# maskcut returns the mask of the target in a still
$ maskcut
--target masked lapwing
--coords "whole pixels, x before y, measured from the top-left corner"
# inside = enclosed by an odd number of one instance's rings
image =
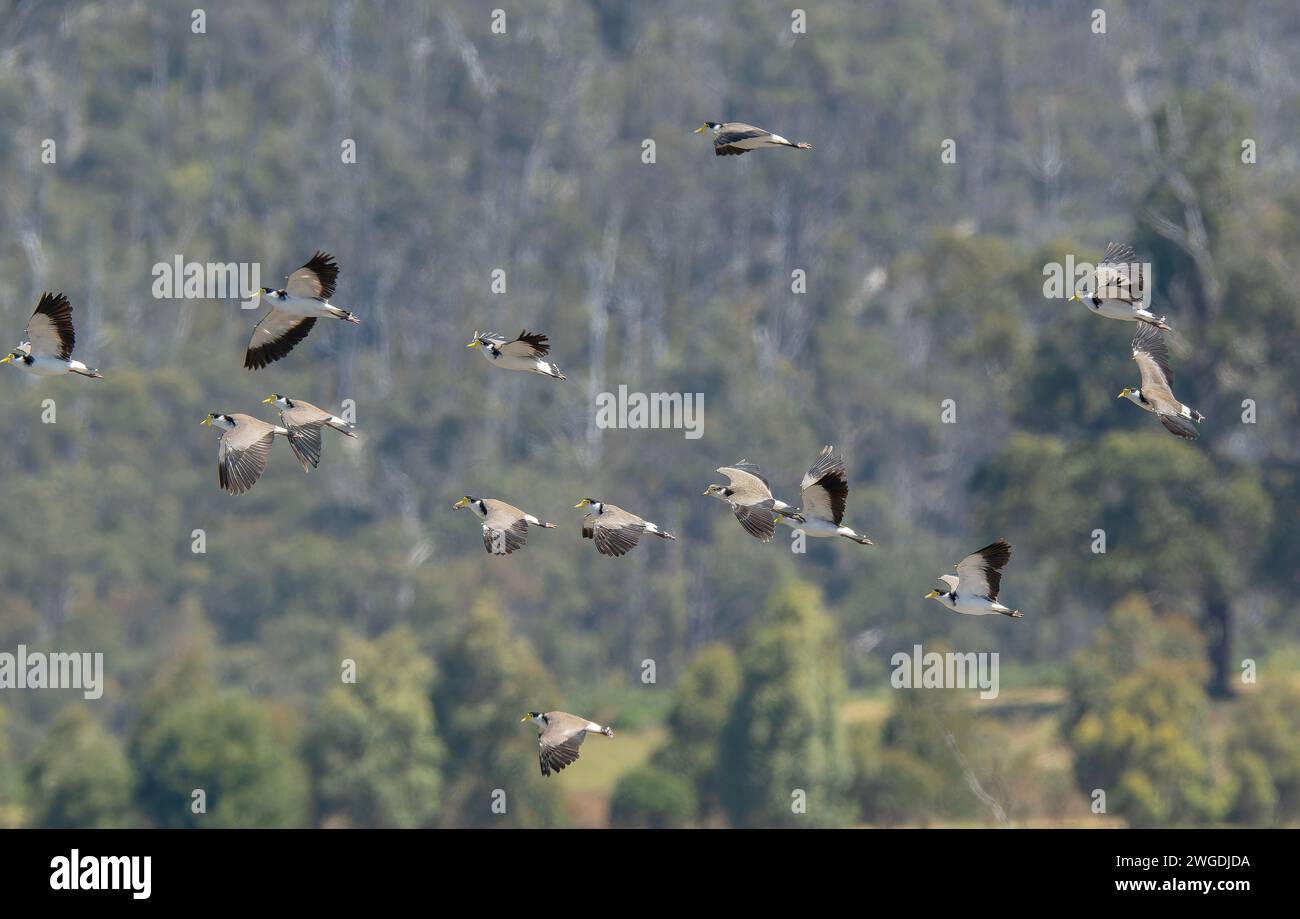
[[[873,541],[842,524],[848,491],[846,468],[841,457],[828,445],[823,448],[816,462],[812,465],[803,478],[800,486],[802,506],[798,514],[778,513],[777,521],[815,538],[841,536],[863,545],[874,545]]]
[[[223,432],[219,442],[218,462],[220,486],[233,495],[240,495],[249,490],[265,471],[274,437],[279,434],[293,440],[294,436],[287,428],[267,423],[246,414],[211,413],[200,423],[217,428]]]
[[[804,518],[795,508],[773,496],[768,481],[756,465],[743,460],[730,467],[720,467],[716,471],[728,478],[729,485],[710,484],[703,495],[715,497],[727,503],[746,532],[763,542],[769,541],[774,536],[777,515],[782,514],[800,523],[804,522]]]
[[[530,711],[521,719],[521,723],[530,720],[537,726],[539,733],[539,762],[542,776],[547,777],[553,772],[560,772],[579,758],[579,750],[588,733],[592,733],[611,738],[615,736],[613,729],[569,713],[557,711],[543,713]]]
[[[582,538],[592,539],[600,553],[607,556],[617,557],[625,555],[637,545],[643,532],[649,532],[664,539],[677,540],[674,535],[661,529],[655,524],[614,505],[591,498],[584,498],[574,507],[579,508],[590,507],[591,511],[583,517]]]
[[[1140,305],[1147,286],[1142,266],[1130,245],[1110,242],[1101,261],[1094,268],[1092,279],[1092,294],[1074,292],[1069,301],[1084,301],[1095,314],[1112,319],[1141,322],[1165,330],[1170,329],[1163,317],[1158,317]]]
[[[749,124],[735,122],[725,123],[705,122],[695,133],[712,135],[716,156],[741,155],[752,150],[774,147],[787,147],[804,150],[811,149],[811,144],[800,142],[792,142],[781,136]]]
[[[289,275],[284,288],[277,290],[262,288],[258,295],[271,309],[255,326],[246,353],[245,368],[256,370],[284,357],[308,335],[318,318],[333,318],[359,325],[360,319],[349,311],[333,306],[328,302],[333,295],[339,269],[333,255],[318,250],[306,264]]]
[[[457,510],[468,507],[482,520],[482,533],[485,550],[495,555],[508,555],[526,545],[528,527],[556,528],[555,524],[545,522],[503,501],[495,499],[478,498],[466,495],[454,503],[453,508]]]
[[[548,336],[542,333],[525,330],[513,341],[494,333],[475,332],[474,337],[466,346],[471,349],[476,348],[495,366],[507,370],[537,373],[560,381],[568,379],[557,365],[545,359],[550,351]]]
[[[1136,389],[1124,388],[1116,398],[1126,398],[1147,411],[1155,414],[1167,430],[1180,438],[1195,440],[1199,434],[1193,423],[1205,422],[1205,416],[1179,401],[1172,392],[1173,376],[1169,363],[1168,348],[1161,333],[1153,326],[1145,325],[1137,330],[1132,343],[1132,355],[1140,370],[1141,386]]]
[[[294,435],[289,440],[289,444],[304,471],[308,472],[319,465],[322,449],[321,432],[323,428],[329,427],[351,438],[356,438],[352,425],[343,419],[306,401],[292,398],[276,393],[263,400],[263,404],[273,404],[279,409],[282,423]]]
[[[1001,539],[969,555],[955,566],[957,574],[939,576],[950,588],[946,591],[932,590],[924,598],[937,600],[955,612],[968,615],[982,615],[999,614],[1014,618],[1022,618],[1024,613],[1007,607],[998,601],[1002,571],[1010,560],[1012,548],[1005,540]]]
[[[26,329],[23,342],[1,360],[0,364],[10,363],[27,372],[41,376],[50,376],[71,373],[96,379],[104,378],[98,371],[71,357],[75,346],[75,331],[72,319],[72,308],[67,297],[62,293],[55,294],[47,292],[42,295]]]

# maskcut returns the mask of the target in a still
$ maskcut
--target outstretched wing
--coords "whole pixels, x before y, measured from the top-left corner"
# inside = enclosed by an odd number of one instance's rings
[[[298,316],[272,308],[256,325],[250,338],[244,366],[248,369],[260,369],[284,357],[306,337],[316,322],[316,318]]]
[[[259,427],[246,424],[241,424],[223,435],[219,443],[219,480],[221,487],[233,495],[243,494],[251,488],[266,469],[274,434],[270,426]]]
[[[848,491],[846,469],[841,457],[829,445],[824,447],[817,461],[808,471],[801,482],[802,510],[804,515],[832,521],[838,526],[842,523]]]
[[[1162,333],[1154,326],[1147,323],[1139,323],[1132,344],[1132,355],[1140,370],[1142,395],[1159,408],[1180,408],[1181,405],[1172,393],[1173,377],[1169,362],[1169,352]]]
[[[289,295],[300,298],[315,298],[327,301],[333,296],[339,267],[333,256],[326,252],[318,250],[308,262],[288,276],[285,289]]]
[[[30,343],[32,357],[56,357],[62,360],[70,359],[75,346],[75,332],[72,320],[72,309],[67,297],[63,293],[54,294],[46,292],[42,296],[27,326],[26,338]]]
[[[539,738],[539,759],[541,774],[545,777],[552,773],[561,771],[579,758],[579,750],[586,735],[585,729],[573,735],[552,737],[550,731],[543,733]]]
[[[645,529],[645,522],[634,522],[612,518],[608,512],[595,520],[593,537],[597,550],[603,555],[617,557],[625,555],[635,547]]]
[[[775,533],[775,515],[770,508],[752,506],[732,503],[732,509],[737,519],[745,530],[751,535],[763,542],[769,541]]]
[[[966,557],[956,566],[962,593],[996,600],[1000,589],[1001,571],[1009,561],[1011,556],[1011,546],[1004,540],[1000,539]]]
[[[1141,266],[1132,247],[1126,244],[1110,242],[1102,259],[1095,268],[1094,277],[1097,296],[1103,299],[1113,299],[1132,303],[1138,299],[1145,286]]]
[[[728,478],[733,494],[733,501],[744,504],[753,504],[772,497],[769,484],[761,475],[757,466],[743,461],[731,467],[719,467],[716,471]]]
[[[1197,440],[1199,433],[1196,428],[1187,420],[1178,415],[1161,412],[1156,415],[1164,427],[1178,437],[1189,440]]]
[[[525,358],[539,358],[548,354],[550,350],[548,336],[542,333],[528,332],[525,328],[516,340],[499,346],[499,350],[504,354]]]

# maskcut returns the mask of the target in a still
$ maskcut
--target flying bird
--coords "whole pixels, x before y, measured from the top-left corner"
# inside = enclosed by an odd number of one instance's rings
[[[351,424],[329,412],[307,402],[278,394],[273,394],[263,400],[263,404],[273,403],[279,408],[282,423],[294,436],[290,437],[289,444],[304,471],[308,472],[319,465],[322,450],[321,432],[324,427],[329,427],[351,438],[356,437]]]
[[[543,713],[530,711],[521,718],[521,723],[530,720],[539,728],[539,762],[542,776],[547,777],[553,772],[560,772],[579,758],[579,750],[588,733],[599,734],[612,739],[615,735],[611,727],[600,725],[587,719],[569,713],[557,711]]]
[[[743,460],[731,467],[720,467],[716,471],[728,478],[729,485],[710,484],[703,495],[715,497],[727,503],[746,532],[763,542],[769,541],[774,536],[777,515],[782,514],[803,523],[805,518],[795,508],[783,501],[774,498],[770,489],[770,484],[756,465]]]
[[[958,575],[945,575],[938,577],[950,587],[948,591],[931,590],[925,599],[936,599],[954,612],[970,615],[1002,614],[1012,618],[1023,618],[1023,613],[1007,607],[998,601],[1002,571],[1010,560],[1012,548],[1005,540],[1001,539],[967,556],[955,566]]]
[[[748,124],[735,122],[725,123],[706,122],[694,132],[700,134],[707,133],[712,134],[716,156],[733,155],[741,155],[752,150],[773,147],[789,147],[797,149],[811,149],[811,144],[792,142],[781,136]]]
[[[542,333],[529,332],[525,328],[515,340],[511,341],[497,334],[475,332],[473,340],[467,344],[467,348],[482,348],[481,353],[496,366],[507,370],[537,373],[560,381],[568,379],[557,365],[545,359],[550,350],[548,336]]]
[[[72,319],[72,308],[67,297],[62,293],[55,294],[44,292],[25,330],[24,341],[0,360],[0,364],[10,363],[27,372],[41,376],[49,376],[72,373],[96,379],[104,378],[98,371],[71,357],[75,346],[75,331]]]
[[[1095,266],[1092,280],[1093,294],[1086,297],[1077,292],[1069,298],[1071,302],[1086,300],[1092,312],[1107,318],[1149,324],[1163,330],[1169,329],[1164,317],[1158,317],[1140,305],[1146,286],[1141,264],[1130,245],[1110,242],[1101,261]]]
[[[293,440],[296,435],[284,427],[269,424],[246,414],[209,413],[200,424],[215,427],[223,432],[219,441],[218,464],[220,486],[234,496],[242,494],[251,488],[265,471],[274,437],[280,435]]]
[[[1205,422],[1205,416],[1179,401],[1172,392],[1173,378],[1167,345],[1161,333],[1151,326],[1144,325],[1137,330],[1132,343],[1133,360],[1138,364],[1141,376],[1141,387],[1136,389],[1124,388],[1116,398],[1127,398],[1145,410],[1154,413],[1167,430],[1180,438],[1195,440],[1199,435],[1194,423]]]
[[[555,524],[545,522],[503,501],[492,499],[479,498],[465,495],[452,506],[456,510],[469,506],[482,521],[482,531],[485,550],[496,555],[508,555],[526,545],[528,527],[556,528]]]
[[[674,535],[661,529],[655,524],[618,507],[592,498],[584,498],[574,507],[581,508],[591,506],[591,511],[583,517],[582,538],[592,539],[599,553],[608,556],[617,557],[625,555],[637,545],[643,532],[649,532],[664,539],[677,540]]]
[[[326,252],[318,250],[308,262],[288,276],[285,288],[277,290],[262,287],[258,296],[272,308],[256,325],[249,342],[244,367],[254,370],[262,368],[284,357],[308,335],[318,318],[333,318],[356,324],[361,320],[349,311],[333,306],[328,302],[333,295],[339,269],[334,257]]]
[[[848,491],[846,468],[841,457],[828,445],[823,448],[818,458],[802,479],[801,490],[802,507],[799,514],[778,513],[777,522],[802,531],[813,538],[841,536],[863,545],[874,545],[873,541],[842,524]]]

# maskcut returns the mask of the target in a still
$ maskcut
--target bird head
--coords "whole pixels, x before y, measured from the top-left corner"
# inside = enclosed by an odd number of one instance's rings
[[[544,719],[543,714],[535,711],[528,711],[521,719],[521,723],[530,720],[540,724]]]
[[[696,129],[694,133],[700,134],[707,133],[716,133],[721,128],[721,124],[707,121],[701,127]]]
[[[1141,393],[1140,389],[1135,389],[1125,388],[1118,394],[1117,398],[1126,398],[1136,403],[1140,400]]]
[[[478,330],[476,330],[473,339],[465,346],[468,348],[476,348],[487,344],[488,342],[485,336]]]
[[[234,427],[234,421],[229,415],[222,413],[210,413],[201,421],[201,425],[214,426],[224,430],[227,430]]]
[[[22,356],[16,351],[10,353],[0,360],[0,364],[9,363],[15,359]]]
[[[705,496],[714,496],[721,499],[726,497],[726,487],[718,484],[710,484],[702,495]]]
[[[587,497],[580,500],[575,506],[575,508],[582,508],[590,506],[596,514],[600,514],[602,511],[602,503],[594,498]]]
[[[282,409],[292,408],[294,403],[287,397],[277,393],[274,393],[262,400],[263,405],[273,403]]]
[[[461,509],[469,505],[473,500],[472,496],[466,495],[454,503],[453,508],[456,510]]]
[[[1080,300],[1082,298],[1078,292],[1074,292],[1069,298],[1068,302],[1075,302]]]
[[[925,595],[924,599],[937,599],[944,596],[944,592],[942,592],[936,589],[932,589],[927,595]]]

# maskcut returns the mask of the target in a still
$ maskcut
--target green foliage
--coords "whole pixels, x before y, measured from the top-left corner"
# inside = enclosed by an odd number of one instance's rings
[[[615,827],[628,828],[636,827],[662,829],[688,825],[698,809],[691,784],[681,777],[663,769],[647,766],[633,769],[620,778],[611,798],[610,807],[610,824]]]
[[[1116,606],[1109,624],[1075,660],[1071,680],[1071,713],[1064,726],[1075,753],[1074,771],[1079,790],[1088,795],[1098,787],[1107,793],[1107,812],[1138,826],[1199,823],[1220,818],[1226,804],[1226,786],[1216,786],[1211,771],[1209,740],[1203,729],[1210,707],[1203,688],[1205,664],[1197,652],[1196,632],[1183,622],[1158,620],[1143,601],[1134,599]]]
[[[1253,825],[1293,825],[1300,821],[1300,687],[1292,680],[1280,682],[1275,677],[1233,703],[1231,728],[1227,737],[1227,759],[1232,774],[1238,779],[1240,788],[1229,815],[1233,821]]]
[[[63,828],[78,827],[107,828],[131,824],[133,783],[131,769],[118,738],[106,731],[85,708],[74,703],[63,710],[43,739],[29,767],[28,781],[38,808],[30,817],[34,826]]]
[[[719,741],[741,687],[740,665],[734,652],[727,645],[711,644],[700,649],[674,687],[674,701],[665,723],[671,740],[654,757],[655,764],[664,770],[684,778],[693,790],[693,797],[706,815],[720,805],[722,788],[730,779],[718,769]]]
[[[352,636],[339,642],[340,656],[356,662],[356,682],[333,685],[326,693],[305,745],[305,755],[315,789],[314,800],[318,823],[329,826],[423,827],[431,825],[439,813],[440,772],[443,756],[428,695],[433,676],[431,663],[419,650],[409,629],[399,626],[371,643]]]
[[[741,687],[723,733],[719,761],[722,776],[721,801],[732,824],[743,827],[764,826],[837,825],[845,820],[844,796],[848,779],[837,712],[843,693],[840,647],[816,586],[792,580],[771,597],[763,619],[741,656]],[[801,789],[806,795],[807,813],[794,813],[794,794]]]
[[[160,827],[301,826],[307,821],[308,779],[290,744],[276,734],[270,707],[241,691],[214,689],[197,660],[187,658],[176,671],[157,682],[143,705],[130,743],[130,758],[137,776],[136,801],[145,818]],[[192,791],[202,789],[206,796],[206,813],[193,813]]]

